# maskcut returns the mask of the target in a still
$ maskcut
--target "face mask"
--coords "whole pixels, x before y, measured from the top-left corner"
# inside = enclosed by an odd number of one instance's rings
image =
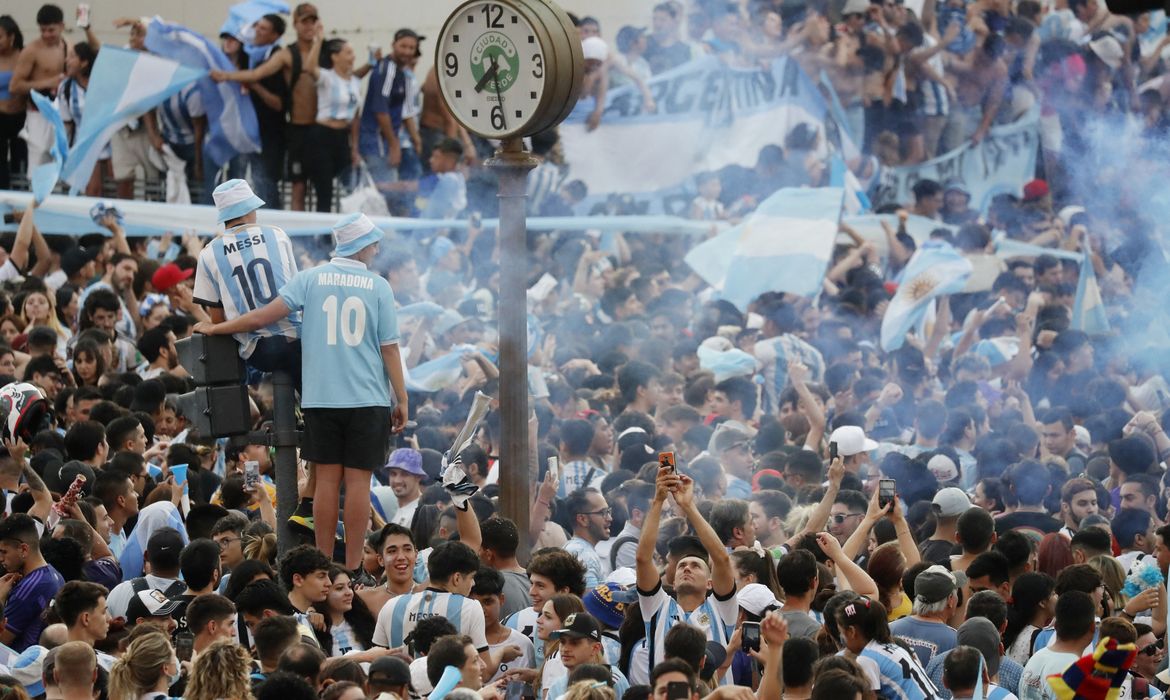
[[[176,672],[168,675],[168,685],[171,686],[175,685],[179,680],[182,674],[182,668],[176,656],[172,660]]]

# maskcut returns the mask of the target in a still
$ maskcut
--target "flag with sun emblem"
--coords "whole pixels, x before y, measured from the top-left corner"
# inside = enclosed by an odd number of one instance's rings
[[[908,332],[922,321],[931,302],[938,297],[962,292],[972,272],[972,264],[947,242],[931,240],[923,243],[911,258],[904,269],[901,281],[894,296],[890,301],[881,326],[881,348],[888,353],[901,347]]]

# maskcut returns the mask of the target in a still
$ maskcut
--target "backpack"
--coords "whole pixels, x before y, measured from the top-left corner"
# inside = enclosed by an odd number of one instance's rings
[[[632,536],[619,537],[614,543],[609,555],[611,570],[618,568],[616,561],[616,559],[619,549],[624,545],[631,542],[637,542],[639,538]]]
[[[161,592],[169,599],[182,594],[187,590],[187,586],[183,581],[179,580],[174,582],[166,589]],[[152,589],[145,577],[138,577],[130,580],[132,589],[135,594]]]

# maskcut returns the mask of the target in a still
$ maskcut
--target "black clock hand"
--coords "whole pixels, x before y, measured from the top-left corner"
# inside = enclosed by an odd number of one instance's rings
[[[500,109],[501,116],[502,130],[507,132],[506,116],[505,118],[504,112],[503,103],[500,91],[498,72],[494,80],[495,91],[497,96],[497,102]]]
[[[489,81],[496,77],[498,70],[498,65],[494,60],[491,66],[477,83],[474,88],[476,92],[482,92],[482,91]]]

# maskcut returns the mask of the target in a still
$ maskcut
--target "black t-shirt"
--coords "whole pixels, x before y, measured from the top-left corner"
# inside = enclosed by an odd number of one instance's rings
[[[955,548],[955,544],[947,541],[934,539],[929,539],[922,543],[919,547],[921,558],[934,564],[944,565],[949,567],[950,557]]]
[[[1054,518],[1044,513],[1030,512],[1014,512],[996,519],[996,531],[998,535],[1014,529],[1032,532],[1041,535],[1060,531],[1061,523]]]
[[[692,54],[690,46],[680,41],[665,47],[658,44],[654,37],[650,36],[647,41],[647,46],[644,57],[650,67],[653,74],[658,74],[684,64],[691,60]]]

